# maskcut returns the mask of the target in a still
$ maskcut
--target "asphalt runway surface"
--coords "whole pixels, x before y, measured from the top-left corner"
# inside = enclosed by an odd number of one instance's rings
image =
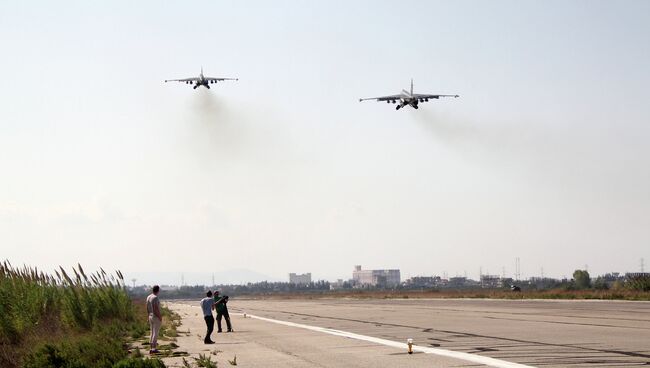
[[[179,347],[175,351],[189,353],[187,357],[175,357],[163,358],[168,368],[181,368],[185,366],[183,358],[195,365],[194,359],[204,355],[217,362],[219,367],[229,366],[236,356],[238,367],[291,368],[330,367],[335,368],[392,367],[418,368],[422,367],[433,368],[483,366],[469,363],[465,360],[416,352],[410,356],[403,343],[398,347],[346,337],[332,335],[330,329],[325,332],[312,330],[301,327],[283,325],[284,321],[253,318],[245,318],[240,314],[230,313],[234,329],[233,333],[213,333],[211,338],[217,343],[212,345],[204,344],[203,339],[206,328],[198,301],[175,302],[166,303],[172,309],[178,313],[182,319],[175,342]],[[164,345],[171,341],[163,341]]]
[[[390,299],[368,300],[343,299],[287,300],[248,300],[233,298],[229,304],[231,314],[240,313],[307,326],[348,332],[353,334],[403,343],[410,337],[416,346],[441,349],[538,367],[629,367],[650,365],[650,302],[606,301],[443,299]],[[479,363],[462,360],[447,360],[434,354],[422,354],[417,359],[426,366],[426,359],[434,366],[483,366]],[[294,354],[309,351],[310,336],[321,334],[317,331],[300,331],[300,327],[270,326],[269,331],[294,331],[303,335],[302,346],[296,345]],[[385,354],[386,366],[394,366],[388,363],[394,355],[404,355],[404,350],[382,347],[371,354]],[[282,344],[282,334],[273,338],[281,346],[291,346]],[[350,340],[345,337],[329,336],[333,339]],[[246,339],[254,341],[256,337],[253,333]],[[319,366],[340,366],[333,364],[319,364]],[[336,355],[336,351],[328,350],[328,354]],[[274,322],[256,321],[270,325]],[[366,346],[374,343],[365,341]]]

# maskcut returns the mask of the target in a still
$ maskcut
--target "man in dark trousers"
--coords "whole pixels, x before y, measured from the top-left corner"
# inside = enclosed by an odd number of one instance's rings
[[[217,312],[217,319],[218,333],[222,333],[222,327],[221,323],[222,317],[226,319],[225,320],[227,325],[227,332],[233,332],[231,323],[227,307],[228,296],[219,297],[219,291],[215,291],[214,296],[215,303],[215,307]]]
[[[211,334],[214,329],[214,318],[212,312],[214,308],[214,301],[212,297],[213,296],[212,291],[207,291],[206,297],[202,299],[200,303],[203,313],[207,328],[206,337],[205,335],[204,342],[206,344],[215,344],[211,339]]]

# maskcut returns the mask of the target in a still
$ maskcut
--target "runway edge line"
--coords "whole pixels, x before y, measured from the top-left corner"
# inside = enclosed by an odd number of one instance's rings
[[[250,314],[246,314],[247,317],[291,327],[295,327],[342,337],[364,341],[406,350],[408,348],[406,343],[402,343],[390,340],[378,338],[370,336],[362,335],[350,332],[320,327],[273,319]],[[426,347],[413,345],[413,351],[417,351],[425,353],[448,357],[481,364],[492,367],[503,368],[535,368],[532,366],[510,362],[493,358],[472,354],[443,349]]]

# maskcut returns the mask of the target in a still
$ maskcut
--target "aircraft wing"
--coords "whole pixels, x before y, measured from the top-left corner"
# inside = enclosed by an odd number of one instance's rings
[[[169,80],[165,80],[165,82],[175,81],[182,82],[194,82],[199,81],[199,78],[197,77],[193,77],[191,78],[177,79]]]
[[[215,81],[215,82],[219,81],[230,80],[238,80],[238,78],[221,78],[209,77],[205,77],[206,80],[211,81]]]
[[[413,98],[424,99],[438,99],[441,97],[452,97],[457,98],[460,96],[458,95],[448,95],[428,94],[413,94],[412,96]]]
[[[359,99],[360,103],[362,101],[368,100],[385,101],[399,100],[404,96],[400,95],[389,95],[391,96],[387,96],[368,98],[363,98]]]

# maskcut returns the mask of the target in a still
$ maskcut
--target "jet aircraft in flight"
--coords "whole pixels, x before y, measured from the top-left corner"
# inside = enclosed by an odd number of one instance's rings
[[[417,94],[413,93],[413,79],[411,79],[411,86],[410,91],[402,90],[401,94],[394,95],[370,98],[365,98],[359,99],[360,102],[367,100],[385,101],[388,103],[400,103],[396,106],[396,110],[406,106],[410,106],[414,108],[414,109],[418,109],[418,103],[427,102],[431,99],[438,99],[441,97],[452,97],[456,98],[460,95],[451,95],[429,94]]]
[[[182,82],[188,84],[194,84],[193,89],[200,87],[198,86],[203,86],[210,90],[210,84],[215,84],[220,81],[231,80],[238,80],[238,78],[223,78],[205,77],[203,74],[203,69],[201,66],[201,71],[198,77],[187,78],[181,79],[165,80],[165,82],[175,81]]]

